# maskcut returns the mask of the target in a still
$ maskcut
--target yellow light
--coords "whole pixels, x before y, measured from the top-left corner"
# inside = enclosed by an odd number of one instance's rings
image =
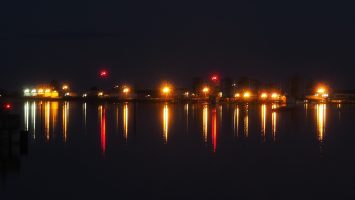
[[[50,93],[52,91],[50,89],[46,89],[45,92],[46,93]]]
[[[235,97],[239,98],[240,97],[240,93],[236,93],[235,96]]]
[[[243,95],[244,98],[249,98],[251,96],[250,92],[245,92]]]
[[[261,96],[262,99],[266,99],[268,97],[267,93],[262,93]]]
[[[123,90],[123,94],[124,92],[126,94],[130,92],[130,89],[127,87],[126,86]]]
[[[321,87],[322,88],[318,88],[317,93],[321,94],[325,93],[326,90],[325,89]]]
[[[271,97],[274,99],[278,98],[279,96],[280,95],[276,93],[272,93]]]
[[[189,92],[185,92],[184,94],[187,98],[189,96]]]
[[[65,84],[66,85],[63,85],[62,89],[64,90],[68,90],[69,88],[69,86]]]
[[[99,92],[98,95],[99,96],[103,96],[103,92]]]
[[[41,88],[39,89],[38,90],[38,94],[43,94],[44,92],[45,91]]]
[[[162,89],[162,93],[166,95],[167,95],[171,92],[171,88],[168,86],[164,86]]]
[[[51,91],[51,98],[55,98],[59,97],[59,93],[57,91],[53,91],[52,93]]]
[[[204,92],[202,93],[208,93],[209,92],[209,88],[208,87],[204,87],[202,91]]]

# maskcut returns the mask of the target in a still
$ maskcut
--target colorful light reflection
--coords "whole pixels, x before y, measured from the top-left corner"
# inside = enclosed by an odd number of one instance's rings
[[[100,145],[102,154],[105,155],[106,151],[106,110],[104,106],[102,105],[100,105],[99,108],[100,125]]]

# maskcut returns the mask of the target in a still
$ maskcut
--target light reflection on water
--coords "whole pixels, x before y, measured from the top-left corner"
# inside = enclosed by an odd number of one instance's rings
[[[65,144],[68,140],[70,129],[70,113],[73,112],[70,108],[71,102],[24,102],[23,107],[24,108],[23,115],[24,128],[30,132],[33,140],[36,140],[38,134],[42,134],[47,142],[54,139],[59,130],[62,130],[62,140]],[[279,106],[275,104],[270,105],[266,104],[259,105],[260,121],[258,122],[253,118],[250,122],[250,105],[246,104],[234,105],[231,110],[227,108],[225,112],[231,112],[232,118],[223,122],[232,120],[231,131],[236,139],[241,137],[248,138],[250,133],[250,126],[254,127],[259,125],[261,138],[264,143],[271,134],[271,140],[276,141],[279,130],[278,126],[279,118],[283,114],[273,110]],[[204,104],[199,106],[194,104],[184,104],[183,107],[184,113],[182,122],[185,121],[186,133],[190,128],[189,124],[201,123],[202,141],[205,143],[210,143],[213,151],[217,151],[217,147],[218,143],[217,139],[219,130],[224,130],[222,118],[224,117],[222,105],[215,106]],[[127,142],[130,132],[129,126],[131,117],[136,112],[131,110],[136,108],[130,105],[130,103],[124,103],[121,105],[115,105],[112,112],[113,114],[112,118],[114,122],[115,130],[119,130],[120,125],[119,121],[122,121],[122,132],[124,140]],[[100,129],[100,143],[102,153],[105,154],[107,143],[107,127],[110,120],[111,116],[107,114],[107,109],[111,110],[110,105],[100,105],[97,106]],[[319,141],[323,141],[325,136],[327,116],[327,104],[314,104],[315,121],[317,129],[316,133]],[[161,113],[162,133],[163,143],[167,144],[169,140],[170,126],[173,116],[177,114],[175,109],[172,109],[171,104],[166,103],[162,105]],[[86,132],[88,124],[87,122],[88,118],[93,117],[92,113],[88,114],[88,106],[93,106],[87,103],[82,103],[82,121]],[[195,112],[200,112],[202,117],[195,118]],[[309,112],[308,105],[304,105],[304,112]],[[57,126],[61,121],[61,127]],[[191,106],[192,112],[188,111]],[[200,119],[203,122],[196,122]],[[253,114],[257,111],[252,110]],[[336,107],[341,108],[338,104]],[[191,113],[192,117],[189,117]],[[179,121],[174,123],[180,123]]]
[[[68,192],[63,194],[60,199],[67,198],[69,194],[78,194],[79,199],[84,195],[91,197],[93,191],[100,195],[104,193],[111,197],[117,194],[127,199],[138,192],[149,198],[151,193],[153,197],[169,197],[182,193],[177,199],[192,198],[207,199],[214,194],[213,199],[239,198],[238,194],[243,193],[241,200],[254,194],[260,199],[274,195],[274,199],[294,193],[295,187],[300,197],[316,197],[328,190],[337,195],[345,193],[344,187],[352,192],[355,160],[352,154],[354,150],[353,118],[355,111],[355,106],[351,105],[314,104],[298,105],[290,109],[277,111],[278,104],[235,104],[225,105],[197,104],[149,103],[121,103],[37,102],[30,101],[21,103],[22,118],[23,128],[29,131],[29,152],[26,158],[22,160],[22,167],[20,175],[9,179],[7,187],[8,195],[27,195],[39,188],[44,188],[41,192],[47,197],[56,193],[64,184]],[[264,186],[261,193],[254,183],[259,183]],[[339,188],[339,182],[344,183]],[[340,112],[342,119],[338,119]]]
[[[169,108],[168,104],[165,104],[163,108],[163,133],[164,143],[167,144],[168,142],[169,126]]]

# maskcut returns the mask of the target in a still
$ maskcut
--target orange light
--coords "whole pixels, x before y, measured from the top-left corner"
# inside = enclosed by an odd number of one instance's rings
[[[234,96],[237,98],[241,97],[240,96],[240,93],[236,93]]]
[[[167,95],[171,92],[171,88],[168,86],[164,86],[162,89],[162,93],[166,95]]]
[[[216,109],[214,109],[216,108],[212,109],[212,121],[211,125],[212,125],[211,129],[212,133],[212,138],[213,152],[216,152],[217,144],[217,120]]]
[[[251,95],[251,93],[249,92],[245,92],[243,95],[244,98],[249,98]]]
[[[266,99],[268,97],[267,93],[262,93],[260,97],[263,99]]]
[[[127,94],[128,93],[130,92],[130,88],[126,87],[123,88],[123,93]]]
[[[65,84],[66,85],[63,85],[62,89],[64,90],[68,90],[69,88],[69,86]]]
[[[208,93],[210,89],[207,87],[205,87],[202,89],[203,93]]]
[[[323,92],[324,94],[326,90],[325,89],[321,87],[322,88],[318,88],[317,91],[317,93],[323,94]]]
[[[271,97],[274,99],[278,98],[279,96],[279,94],[277,93],[272,93]]]

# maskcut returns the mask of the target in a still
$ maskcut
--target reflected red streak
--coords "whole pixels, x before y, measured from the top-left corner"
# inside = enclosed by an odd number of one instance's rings
[[[217,123],[216,110],[215,107],[212,111],[212,129],[211,127],[212,133],[212,138],[213,152],[216,152],[217,140]]]
[[[106,148],[106,118],[105,109],[104,107],[100,108],[102,109],[101,114],[101,122],[100,120],[101,126],[101,133],[100,137],[101,141],[101,150],[103,154],[105,154]]]

